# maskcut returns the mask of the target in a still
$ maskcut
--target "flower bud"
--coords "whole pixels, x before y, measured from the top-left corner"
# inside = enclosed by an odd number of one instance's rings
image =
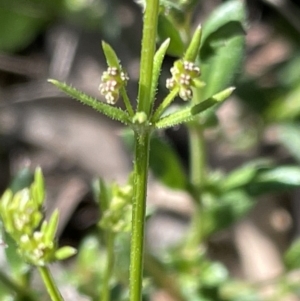
[[[107,71],[103,72],[103,74],[101,78],[101,82],[99,86],[99,90],[101,94],[105,97],[107,103],[110,104],[115,104],[117,101],[119,97],[119,92],[122,87],[126,85],[129,78],[125,72],[120,70],[116,67],[108,67]]]
[[[179,95],[182,99],[186,101],[191,99],[193,95],[192,91],[192,87],[196,86],[197,79],[200,75],[200,68],[192,62],[183,60],[179,60],[174,63],[174,65],[171,70],[172,77],[166,80],[166,87],[170,90],[174,89],[175,87],[179,87]]]

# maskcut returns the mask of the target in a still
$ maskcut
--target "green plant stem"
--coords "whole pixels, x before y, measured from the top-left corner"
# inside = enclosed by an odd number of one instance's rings
[[[159,0],[152,0],[147,2],[144,18],[143,34],[142,43],[141,55],[140,72],[139,87],[138,96],[138,112],[145,112],[148,117],[151,109],[152,100],[150,99],[151,93],[151,88],[154,57],[156,44],[157,25],[159,10]]]
[[[0,272],[0,281],[9,291],[18,296],[18,298],[22,299],[29,301],[36,301],[36,298],[27,291],[26,288],[23,287],[19,285],[14,281],[8,277],[1,271]]]
[[[194,248],[198,246],[201,242],[203,237],[203,231],[202,216],[203,212],[202,203],[202,187],[206,180],[206,149],[203,130],[200,125],[196,123],[193,123],[188,126],[189,141],[190,147],[190,181],[192,188],[192,193],[195,200],[195,204],[196,208],[192,217],[190,234],[187,241],[187,246]]]
[[[147,185],[148,165],[149,159],[150,137],[149,129],[143,129],[145,130],[135,134],[135,150],[134,169],[133,206],[132,227],[131,242],[130,265],[130,301],[141,301],[142,295],[143,265],[144,251],[144,229],[145,223],[146,203]]]
[[[110,301],[110,282],[113,270],[114,260],[114,246],[115,236],[113,232],[108,230],[107,233],[106,238],[106,248],[107,252],[106,265],[103,280],[103,287],[102,292],[100,297],[100,301]]]
[[[134,116],[134,112],[129,99],[126,89],[123,87],[122,86],[120,93],[121,91],[121,95],[123,99],[124,103],[128,113],[132,118]]]
[[[40,266],[42,267],[38,267],[39,272],[41,275],[43,281],[48,293],[49,294],[52,301],[64,301],[64,300],[57,287],[55,283],[48,267],[46,266]]]
[[[203,186],[206,176],[206,147],[204,138],[204,134],[203,130],[199,124],[193,124],[188,127],[190,150],[190,181],[197,193],[201,191],[201,186]]]
[[[171,103],[175,98],[177,95],[179,91],[179,88],[177,87],[175,87],[165,98],[156,110],[151,120],[155,123],[160,117],[164,111]]]

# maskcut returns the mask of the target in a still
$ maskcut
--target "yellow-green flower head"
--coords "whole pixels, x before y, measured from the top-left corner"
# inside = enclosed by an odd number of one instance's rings
[[[37,228],[40,223],[42,219],[42,214],[40,210],[40,205],[32,199],[30,189],[26,188],[14,194],[9,190],[5,192],[1,199],[0,208],[0,215],[3,222],[6,230],[10,235],[16,239],[18,239],[24,234],[30,234]]]
[[[109,207],[104,211],[100,221],[98,225],[104,229],[108,229],[111,231],[116,233],[121,232],[126,232],[130,231],[131,227],[131,216],[132,200],[132,196],[133,192],[132,185],[128,184],[124,186],[120,186],[117,184],[113,184],[111,188],[112,195],[109,203]]]
[[[45,194],[43,177],[40,169],[36,169],[34,181],[29,188],[25,188],[15,193],[8,189],[1,198],[0,203],[0,216],[5,230],[14,240],[17,246],[19,254],[29,263],[38,266],[42,266],[53,261],[67,258],[75,254],[76,250],[70,247],[63,247],[58,249],[55,236],[58,223],[58,210],[54,211],[49,220],[42,222],[43,217],[42,208]]]
[[[50,262],[54,261],[55,257],[55,253],[56,247],[54,241],[47,241],[43,233],[39,231],[35,231],[31,237],[27,235],[23,235],[20,240],[19,245],[20,253],[25,257],[26,261],[30,263],[38,266],[42,266]]]
[[[186,101],[191,99],[193,95],[192,91],[192,87],[195,87],[195,79],[197,79],[200,75],[200,68],[192,62],[188,61],[179,60],[175,62],[173,67],[171,69],[172,78],[167,79],[166,83],[166,87],[170,90],[174,89],[175,87],[179,87],[179,95],[182,99]]]
[[[105,98],[108,104],[115,104],[117,101],[119,97],[119,92],[121,88],[122,87],[126,85],[129,78],[125,72],[120,70],[116,67],[108,67],[107,71],[103,72],[103,74],[101,78],[101,82],[99,86],[99,91]]]

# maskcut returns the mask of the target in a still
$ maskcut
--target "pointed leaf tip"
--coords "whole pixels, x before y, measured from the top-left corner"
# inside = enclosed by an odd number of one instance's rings
[[[223,101],[229,97],[235,89],[235,87],[230,87],[226,89],[201,102],[192,107],[191,111],[193,116],[200,113]]]
[[[121,70],[120,61],[116,53],[112,47],[107,43],[103,41],[102,42],[102,47],[104,54],[106,58],[107,63],[109,67],[116,67],[120,70]]]
[[[213,99],[219,102],[220,102],[228,98],[233,92],[236,88],[234,87],[230,87],[212,96]]]
[[[194,33],[190,43],[188,47],[184,56],[184,60],[190,61],[194,62],[196,59],[198,55],[200,49],[202,33],[202,27],[199,25],[198,25]]]

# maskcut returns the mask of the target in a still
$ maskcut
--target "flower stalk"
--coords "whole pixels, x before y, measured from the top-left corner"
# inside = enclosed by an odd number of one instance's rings
[[[46,266],[41,266],[39,267],[38,268],[39,272],[42,278],[48,293],[51,298],[52,301],[64,301],[64,300],[57,287],[55,283],[48,267]]]

